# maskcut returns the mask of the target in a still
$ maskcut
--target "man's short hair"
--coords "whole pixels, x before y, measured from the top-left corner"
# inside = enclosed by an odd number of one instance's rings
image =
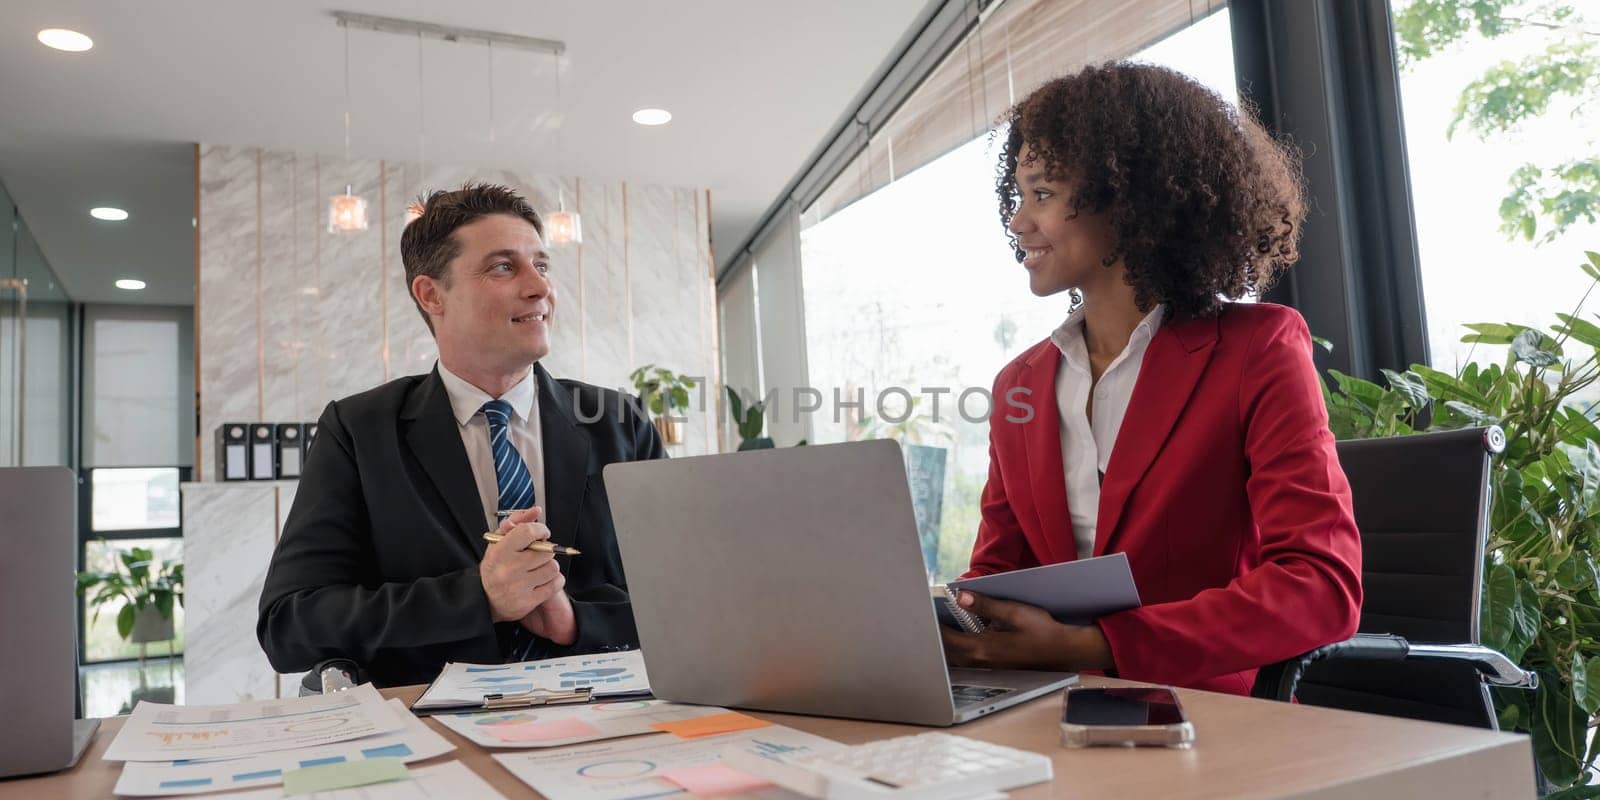
[[[434,190],[418,201],[421,208],[420,216],[405,226],[401,240],[401,254],[408,293],[416,277],[423,274],[447,286],[449,282],[449,264],[460,253],[460,242],[453,237],[456,229],[489,215],[506,214],[519,217],[529,222],[542,237],[544,233],[542,220],[525,199],[508,186],[470,182],[453,191]],[[431,320],[413,294],[413,301],[431,332],[433,328]]]

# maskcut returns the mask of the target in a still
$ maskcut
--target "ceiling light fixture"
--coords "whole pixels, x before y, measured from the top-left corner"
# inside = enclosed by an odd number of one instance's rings
[[[344,25],[344,79],[345,101],[344,124],[344,150],[347,185],[345,194],[330,196],[328,232],[332,233],[342,231],[359,231],[368,229],[369,225],[365,199],[353,194],[353,179],[350,164],[350,97],[349,74],[349,27]]]
[[[658,126],[663,125],[671,121],[672,115],[669,111],[659,108],[643,108],[634,112],[632,116],[633,121],[643,126]]]
[[[558,174],[556,178],[558,193],[558,209],[546,216],[546,230],[550,244],[582,244],[581,219],[579,213],[567,211],[564,206],[563,178]],[[555,54],[553,60],[555,72],[556,107],[556,160],[558,172],[565,166],[562,156],[562,130],[565,121],[562,99],[560,54]]]
[[[385,33],[416,37],[418,46],[418,120],[419,182],[426,197],[426,161],[423,95],[424,97],[422,43],[423,38],[437,39],[451,43],[482,42],[490,46],[489,60],[491,93],[490,108],[490,145],[494,145],[495,129],[493,98],[493,46],[498,45],[537,52],[549,52],[559,57],[565,50],[564,42],[486,30],[463,28],[405,19],[335,10],[330,14],[346,33],[346,156],[348,163],[349,111],[348,68],[348,32],[351,27]],[[335,203],[342,203],[348,208],[360,203],[360,217],[365,220],[365,202],[351,194],[348,186],[346,195],[336,196],[330,203],[330,230],[334,228]],[[405,213],[405,225],[422,215],[421,204],[408,204]],[[350,217],[356,216],[352,207]],[[365,229],[364,221],[358,229]]]
[[[54,49],[69,52],[82,52],[93,48],[93,40],[86,35],[73,30],[58,28],[49,28],[38,31],[37,40],[43,44]]]
[[[129,218],[128,212],[122,209],[113,207],[97,207],[90,209],[89,213],[93,218],[105,221],[123,221]]]
[[[125,278],[116,280],[114,285],[120,289],[132,291],[142,290],[146,288],[146,284],[143,280]]]

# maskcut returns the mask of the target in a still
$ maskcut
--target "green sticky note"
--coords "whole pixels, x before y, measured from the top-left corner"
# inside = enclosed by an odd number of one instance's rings
[[[285,797],[361,786],[411,778],[402,759],[382,757],[355,760],[308,767],[284,772],[283,777],[283,793]]]

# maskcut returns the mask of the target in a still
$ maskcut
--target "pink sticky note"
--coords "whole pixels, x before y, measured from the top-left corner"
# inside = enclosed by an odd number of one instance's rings
[[[705,797],[713,797],[760,789],[772,786],[769,782],[717,762],[663,771],[659,776],[695,795]]]
[[[578,718],[566,718],[547,721],[535,721],[510,725],[500,725],[486,726],[488,734],[503,742],[520,742],[527,743],[560,740],[575,738],[599,736],[601,732],[588,722]]]

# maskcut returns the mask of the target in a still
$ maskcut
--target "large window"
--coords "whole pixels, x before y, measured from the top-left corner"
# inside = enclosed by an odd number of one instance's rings
[[[979,522],[978,498],[988,471],[986,392],[1000,368],[1026,348],[1047,337],[1068,313],[1066,297],[1033,298],[1000,226],[994,189],[998,141],[985,134],[836,211],[821,203],[802,214],[801,244],[810,384],[830,396],[835,390],[846,403],[865,398],[860,410],[826,397],[823,411],[813,416],[814,436],[820,443],[888,436],[916,446],[911,469],[929,572],[942,581],[965,571]],[[1192,76],[1234,101],[1236,94],[1228,14],[1224,8],[1132,56],[1137,59],[1170,66]]]
[[[82,563],[87,571],[105,571],[118,566],[122,555],[140,547],[152,551],[152,570],[181,563],[183,555],[179,484],[190,476],[193,450],[193,401],[192,308],[178,307],[90,305],[85,310],[83,422],[84,438],[80,522]],[[124,603],[115,600],[97,609],[88,599],[82,605],[81,655],[85,663],[131,659],[142,653],[138,642],[121,638],[115,623]],[[172,639],[156,639],[145,651],[162,654],[183,652],[183,608],[174,606]],[[130,639],[150,638],[143,631]]]
[[[1600,102],[1600,11],[1591,0],[1485,3],[1462,0],[1397,0],[1392,4],[1410,174],[1432,365],[1445,371],[1499,353],[1462,343],[1463,323],[1500,322],[1547,326],[1558,312],[1570,312],[1591,281],[1578,268],[1587,250],[1600,248]],[[1592,313],[1600,299],[1592,296],[1586,311]]]

